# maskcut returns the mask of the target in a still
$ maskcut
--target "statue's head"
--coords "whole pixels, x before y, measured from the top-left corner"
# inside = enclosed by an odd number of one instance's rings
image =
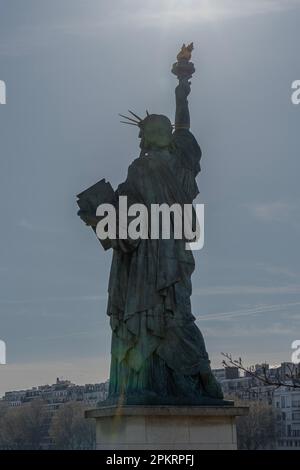
[[[170,120],[166,116],[162,115],[150,114],[139,124],[140,130],[139,136],[141,139],[140,148],[148,150],[157,148],[159,149],[163,148],[167,148],[170,144],[172,139],[172,126]]]
[[[141,138],[140,146],[143,150],[160,149],[166,148],[170,145],[172,138],[172,125],[169,119],[165,115],[149,114],[147,111],[147,115],[143,120],[135,114],[129,111],[138,121],[128,117],[121,115],[123,117],[127,119],[132,122],[126,122],[127,124],[131,124],[138,126],[140,130],[139,135],[140,140]]]

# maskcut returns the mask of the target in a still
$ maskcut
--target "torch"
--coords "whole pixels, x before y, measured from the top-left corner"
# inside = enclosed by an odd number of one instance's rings
[[[192,53],[193,48],[193,43],[190,43],[187,47],[184,43],[180,51],[177,55],[177,62],[174,63],[172,67],[172,73],[177,76],[179,82],[182,80],[190,80],[195,70],[194,64],[190,61]]]

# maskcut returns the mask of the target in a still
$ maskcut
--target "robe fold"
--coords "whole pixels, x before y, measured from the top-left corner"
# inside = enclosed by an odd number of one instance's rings
[[[109,398],[110,402],[119,402],[131,404],[174,403],[200,403],[203,397],[222,398],[222,391],[211,375],[210,363],[201,332],[195,324],[195,318],[192,314],[190,298],[192,293],[191,276],[195,267],[192,251],[186,249],[186,239],[173,239],[173,221],[171,217],[171,235],[170,239],[111,240],[113,255],[108,291],[109,297],[107,310],[112,330],[111,364]],[[149,151],[147,155],[137,158],[129,167],[126,181],[118,187],[117,196],[127,196],[129,205],[133,203],[143,203],[148,209],[151,214],[151,204],[181,204],[190,204],[199,192],[195,179],[200,169],[201,150],[191,132],[187,130],[174,131],[172,144],[169,149]],[[209,377],[204,387],[203,376]]]

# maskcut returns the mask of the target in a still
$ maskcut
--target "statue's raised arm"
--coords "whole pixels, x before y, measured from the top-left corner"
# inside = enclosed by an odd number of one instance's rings
[[[195,71],[194,64],[190,61],[193,48],[193,42],[187,46],[183,45],[180,51],[177,56],[177,62],[173,64],[172,72],[178,77],[179,83],[175,90],[176,102],[175,129],[190,129],[190,117],[187,98],[191,91],[190,82],[192,75]]]

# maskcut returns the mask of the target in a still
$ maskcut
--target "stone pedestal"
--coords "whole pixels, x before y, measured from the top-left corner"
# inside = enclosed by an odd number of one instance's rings
[[[248,407],[220,406],[121,406],[106,406],[93,410],[86,411],[86,417],[96,419],[97,450],[104,450],[215,450],[237,449],[235,417],[248,414]]]

